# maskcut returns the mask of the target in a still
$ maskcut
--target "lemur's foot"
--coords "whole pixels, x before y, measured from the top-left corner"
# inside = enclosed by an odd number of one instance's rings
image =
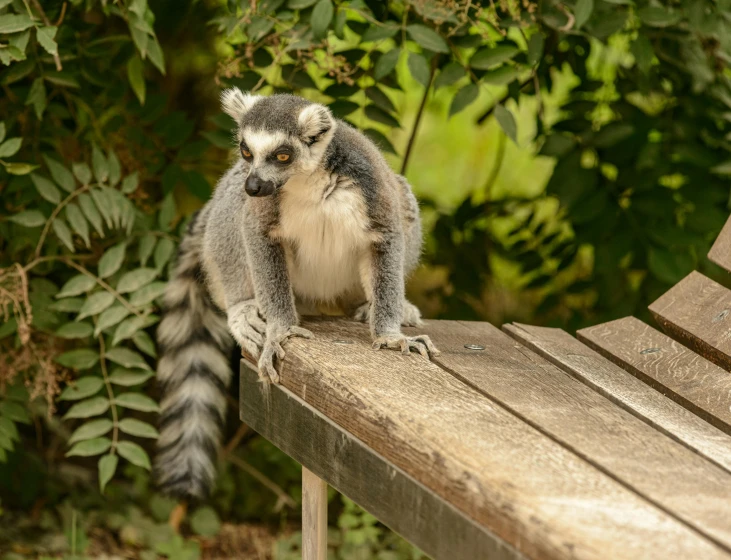
[[[281,345],[289,338],[297,336],[308,339],[313,338],[313,333],[306,329],[296,326],[292,326],[288,328],[284,327],[269,327],[263,346],[258,364],[260,377],[267,378],[274,383],[279,383],[280,377],[275,365],[275,359],[281,364],[286,355]]]
[[[421,314],[418,308],[406,299],[403,304],[403,313],[401,325],[409,327],[418,326],[423,326],[423,322],[421,319]],[[370,315],[370,302],[366,302],[357,308],[353,315],[353,319],[360,322],[368,322]]]
[[[255,359],[259,358],[264,341],[266,330],[266,324],[259,314],[258,307],[254,299],[250,299],[235,305],[227,311],[228,319],[228,326],[232,335],[245,352]]]
[[[427,335],[419,335],[412,337],[399,333],[377,337],[373,343],[373,348],[377,350],[384,348],[395,349],[400,349],[403,354],[410,354],[411,351],[416,351],[423,356],[428,358],[440,355],[440,351],[436,348]]]

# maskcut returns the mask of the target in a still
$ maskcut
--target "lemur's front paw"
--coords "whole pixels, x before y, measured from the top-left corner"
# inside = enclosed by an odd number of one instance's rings
[[[401,324],[403,326],[411,327],[416,326],[422,326],[421,313],[417,307],[406,299],[403,304],[403,314]],[[366,302],[357,308],[353,315],[353,320],[361,322],[368,322],[370,317],[370,302]]]
[[[284,359],[286,355],[281,345],[289,338],[297,336],[308,339],[313,338],[313,333],[306,329],[296,326],[292,326],[288,328],[278,327],[269,328],[258,363],[259,373],[261,377],[267,377],[274,383],[278,383],[280,379],[279,373],[277,371],[275,361],[281,363]]]
[[[264,342],[264,338],[266,331],[266,324],[259,314],[258,306],[253,298],[237,304],[228,310],[228,326],[232,335],[245,352],[255,359],[259,358]]]
[[[373,348],[377,350],[384,348],[395,349],[400,349],[403,354],[409,354],[412,350],[418,352],[423,356],[428,358],[440,355],[440,351],[436,348],[427,335],[419,335],[412,337],[399,333],[394,334],[384,335],[376,338],[373,343]]]

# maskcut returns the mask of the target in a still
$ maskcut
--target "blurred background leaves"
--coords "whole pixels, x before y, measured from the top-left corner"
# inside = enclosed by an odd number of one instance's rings
[[[263,93],[290,91],[324,103],[379,144],[394,168],[407,176],[421,199],[426,237],[424,264],[409,282],[410,295],[428,317],[531,322],[573,329],[631,314],[647,319],[647,305],[694,268],[719,277],[705,255],[728,215],[731,138],[731,3],[727,0],[498,0],[491,2],[452,0],[0,0],[0,352],[0,550],[8,558],[115,554],[138,558],[298,557],[299,466],[237,422],[235,392],[218,488],[211,502],[189,512],[179,536],[166,523],[177,505],[156,493],[148,475],[158,397],[152,379],[159,300],[186,218],[206,201],[231,159],[233,123],[218,108],[219,89],[230,85]],[[347,499],[330,493],[332,558],[412,559],[422,556]]]

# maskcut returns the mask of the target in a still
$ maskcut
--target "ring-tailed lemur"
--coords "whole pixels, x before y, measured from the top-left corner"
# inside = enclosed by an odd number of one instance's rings
[[[296,303],[336,303],[360,320],[369,321],[375,348],[395,348],[407,353],[412,349],[427,357],[439,353],[427,336],[408,337],[401,333],[401,325],[421,325],[419,310],[404,298],[405,276],[417,266],[422,244],[418,205],[406,180],[392,171],[372,141],[345,123],[335,119],[326,107],[292,95],[254,96],[233,88],[222,93],[222,107],[237,123],[241,157],[221,179],[210,202],[193,219],[181,244],[177,264],[164,296],[165,314],[157,332],[161,355],[157,375],[163,392],[156,469],[157,479],[165,492],[187,498],[204,498],[212,484],[226,405],[225,397],[231,374],[228,359],[234,340],[258,360],[260,374],[276,382],[280,379],[274,364],[285,358],[282,343],[293,335],[308,338],[313,334],[298,326]]]

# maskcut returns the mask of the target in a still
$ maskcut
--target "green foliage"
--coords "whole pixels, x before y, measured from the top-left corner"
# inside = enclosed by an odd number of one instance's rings
[[[465,199],[446,205],[452,185],[444,185],[444,198],[424,201],[427,272],[441,275],[442,281],[418,294],[438,316],[504,321],[516,318],[573,327],[630,314],[643,315],[647,304],[695,267],[714,274],[704,255],[728,214],[728,179],[731,174],[731,91],[726,62],[731,54],[731,4],[698,0],[525,2],[325,0],[266,0],[258,2],[36,1],[0,1],[0,197],[0,304],[4,321],[0,326],[0,486],[5,510],[29,509],[39,499],[58,508],[43,523],[67,535],[64,553],[84,554],[97,518],[77,511],[114,509],[102,523],[143,557],[198,558],[201,541],[221,534],[221,519],[286,522],[299,498],[299,468],[261,438],[246,439],[247,456],[223,458],[218,488],[210,504],[191,512],[185,527],[198,541],[171,534],[164,523],[175,505],[151,491],[149,473],[158,404],[152,380],[156,350],[152,335],[159,318],[159,302],[186,217],[211,195],[211,186],[226,166],[233,122],[217,109],[217,84],[265,93],[291,91],[324,103],[379,144],[400,173],[413,173],[419,135],[427,120],[441,128],[475,113],[475,126],[501,130],[486,183]],[[332,505],[340,516],[329,537],[336,558],[394,560],[422,556],[345,499]],[[530,196],[494,187],[519,149],[556,164],[547,186]],[[56,462],[84,470],[87,481],[79,493]],[[296,557],[300,545],[296,534],[279,541],[277,558]],[[497,289],[521,302],[504,311],[493,306]],[[461,157],[442,141],[431,149]],[[267,473],[267,486],[251,473]]]

